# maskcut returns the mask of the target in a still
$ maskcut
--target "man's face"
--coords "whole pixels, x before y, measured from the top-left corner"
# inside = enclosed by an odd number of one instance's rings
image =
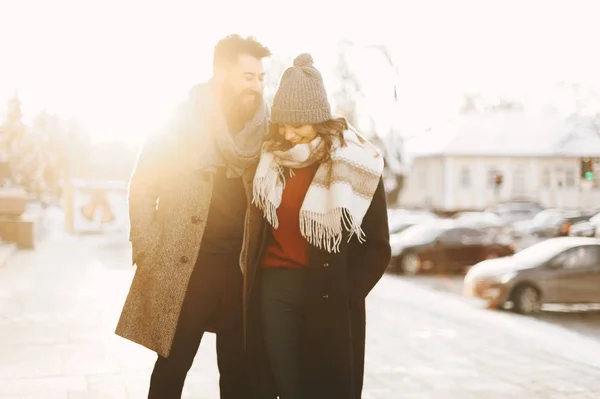
[[[264,73],[262,60],[256,58],[252,56],[243,54],[238,57],[238,62],[228,66],[224,72],[223,87],[223,94],[227,103],[231,110],[238,112],[245,116],[250,117],[256,112],[262,102]]]

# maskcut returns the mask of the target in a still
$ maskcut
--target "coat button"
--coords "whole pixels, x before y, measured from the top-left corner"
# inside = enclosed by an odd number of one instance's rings
[[[328,299],[329,298],[328,294],[325,294],[321,297],[324,299]]]
[[[188,262],[188,258],[186,256],[182,256],[180,259],[181,264],[182,263],[186,263]]]
[[[200,218],[196,216],[192,216],[191,218],[191,222],[194,224],[198,224],[200,222]]]
[[[329,263],[325,263],[321,266],[325,268],[326,268],[330,266]]]

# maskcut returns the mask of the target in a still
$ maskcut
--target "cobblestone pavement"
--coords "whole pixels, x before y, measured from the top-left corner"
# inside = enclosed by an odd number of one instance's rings
[[[387,275],[368,298],[368,335],[364,399],[429,398],[452,399],[493,398],[599,398],[600,392],[600,342],[534,319],[518,317],[505,312],[488,312],[454,295],[425,288],[397,276]],[[155,357],[153,353],[117,337],[112,333],[133,273],[129,263],[129,251],[124,235],[95,237],[56,237],[44,243],[35,252],[18,252],[0,271],[0,399],[113,399],[146,397],[148,380]],[[202,344],[195,364],[188,377],[184,399],[218,399],[214,335],[208,335]]]

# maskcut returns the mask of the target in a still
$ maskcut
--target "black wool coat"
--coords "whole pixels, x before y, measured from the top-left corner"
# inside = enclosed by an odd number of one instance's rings
[[[383,275],[389,263],[391,254],[385,192],[381,180],[361,225],[367,241],[360,243],[354,236],[350,242],[343,240],[338,253],[332,253],[310,246],[308,280],[306,296],[307,311],[305,324],[301,334],[303,338],[302,362],[307,398],[314,399],[360,399],[363,385],[366,327],[365,298]],[[269,368],[261,330],[259,295],[260,289],[261,255],[252,264],[248,280],[246,333],[247,363],[253,392],[247,397],[257,399],[276,399],[276,392]],[[262,239],[265,244],[269,240],[270,228],[267,223]]]

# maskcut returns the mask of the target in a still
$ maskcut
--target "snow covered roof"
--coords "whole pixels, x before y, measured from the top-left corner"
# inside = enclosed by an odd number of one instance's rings
[[[600,130],[592,119],[560,119],[556,117],[534,118],[521,113],[498,113],[494,114],[484,114],[466,115],[447,125],[427,131],[406,143],[406,151],[413,157],[441,155],[467,156],[555,156],[600,157]]]

